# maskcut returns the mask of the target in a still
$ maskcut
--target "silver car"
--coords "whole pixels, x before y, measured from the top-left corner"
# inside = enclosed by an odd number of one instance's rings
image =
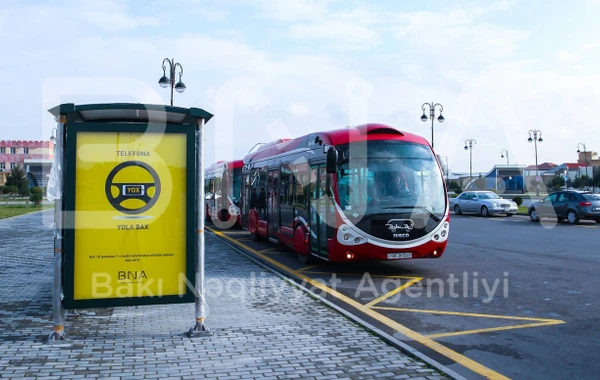
[[[512,216],[517,213],[518,207],[516,203],[510,200],[504,199],[493,192],[489,191],[467,191],[460,194],[458,197],[450,199],[450,207],[456,214],[471,213],[475,213],[485,217],[492,215],[502,214],[506,214],[506,216]]]

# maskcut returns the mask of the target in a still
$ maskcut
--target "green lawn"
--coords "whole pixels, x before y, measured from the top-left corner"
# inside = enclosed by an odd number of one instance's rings
[[[54,205],[45,205],[35,206],[32,204],[26,205],[22,204],[16,205],[11,205],[9,201],[9,206],[6,206],[6,203],[0,203],[0,219],[21,215],[33,212],[38,211],[49,209],[54,207]]]
[[[521,213],[528,213],[528,206],[518,206],[518,212]]]

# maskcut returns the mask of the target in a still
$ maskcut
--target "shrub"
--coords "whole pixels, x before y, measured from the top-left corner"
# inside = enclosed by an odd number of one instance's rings
[[[512,199],[517,205],[517,206],[521,206],[522,202],[523,204],[523,199],[519,196],[517,196]]]
[[[464,191],[461,189],[457,189],[453,191],[458,195],[459,195]]]
[[[43,191],[42,188],[36,186],[31,189],[31,193],[30,200],[31,201],[37,206],[41,204],[43,198],[42,193],[43,195]]]

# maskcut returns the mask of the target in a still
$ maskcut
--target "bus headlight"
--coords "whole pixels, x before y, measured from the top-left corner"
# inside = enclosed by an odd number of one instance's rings
[[[348,246],[356,245],[366,243],[367,239],[349,226],[344,224],[338,228],[337,235],[337,241],[343,245]]]

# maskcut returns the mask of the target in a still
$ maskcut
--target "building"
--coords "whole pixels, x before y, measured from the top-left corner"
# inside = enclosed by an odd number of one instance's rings
[[[600,159],[598,156],[597,152],[587,151],[585,152],[579,152],[578,155],[578,163],[582,164],[586,164],[592,166],[592,167],[596,167],[600,166]]]
[[[488,172],[481,176],[486,179],[486,188],[495,190],[501,194],[520,194],[525,192],[527,188],[527,184],[525,182],[525,176],[524,174],[526,169],[525,165],[507,164],[497,164]]]
[[[574,180],[578,177],[585,175],[589,176],[591,179],[593,172],[592,174],[593,167],[584,163],[563,163],[544,173],[545,175],[550,177],[550,181],[554,176],[566,176],[569,180]],[[544,179],[548,179],[545,176]]]
[[[534,178],[538,175],[543,176],[545,172],[546,172],[552,169],[557,166],[556,164],[549,162],[545,162],[541,164],[539,164],[536,169],[536,165],[531,165],[527,166],[524,170],[524,175],[527,177],[534,177]]]
[[[20,141],[2,140],[0,143],[0,185],[4,185],[11,169],[18,165],[22,165],[26,171],[31,187],[35,186],[46,187],[54,156],[55,143],[51,141]]]

